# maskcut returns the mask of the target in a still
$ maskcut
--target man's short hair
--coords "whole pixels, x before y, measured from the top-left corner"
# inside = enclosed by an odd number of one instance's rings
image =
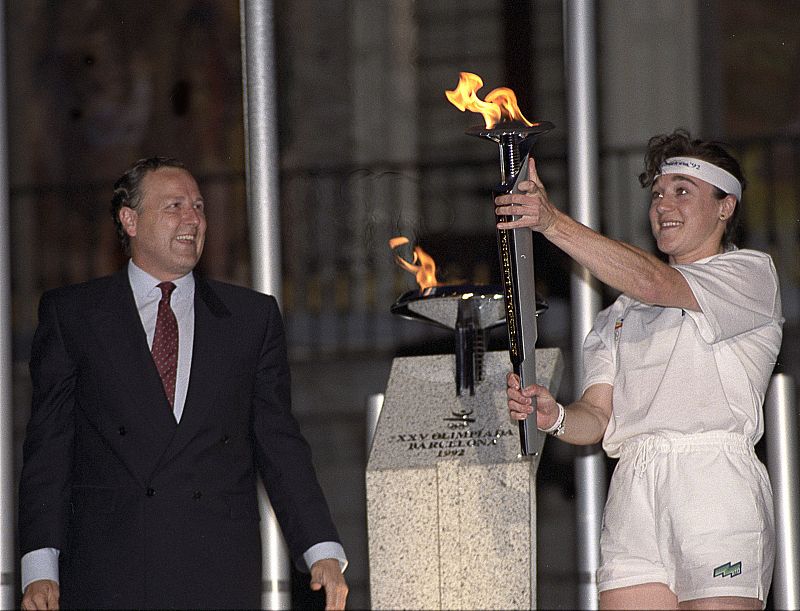
[[[185,166],[179,159],[155,156],[138,160],[129,168],[123,174],[115,183],[112,197],[110,210],[124,253],[130,256],[130,240],[119,218],[119,212],[122,207],[128,207],[137,212],[140,208],[143,196],[141,185],[144,178],[147,174],[164,167],[172,167],[186,170]]]

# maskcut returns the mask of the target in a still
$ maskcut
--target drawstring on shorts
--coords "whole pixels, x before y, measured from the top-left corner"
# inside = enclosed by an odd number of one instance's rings
[[[620,457],[633,453],[633,464],[634,472],[640,477],[644,477],[649,466],[659,452],[682,451],[708,446],[724,445],[727,450],[747,454],[754,454],[753,442],[746,436],[739,433],[717,432],[708,432],[689,435],[669,436],[662,434],[649,435],[632,439],[624,443],[621,449]]]
[[[649,436],[637,445],[636,452],[634,459],[634,470],[639,477],[643,477],[645,475],[647,468],[654,458],[659,448],[661,438],[654,436]]]

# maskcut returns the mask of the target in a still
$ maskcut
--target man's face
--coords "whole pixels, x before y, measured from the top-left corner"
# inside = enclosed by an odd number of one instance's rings
[[[649,214],[652,230],[659,250],[668,256],[670,263],[676,264],[693,262],[720,252],[722,236],[725,230],[726,220],[730,218],[736,204],[734,196],[727,196],[721,200],[715,197],[715,188],[710,184],[700,179],[680,174],[666,174],[658,177],[654,183],[651,192],[651,202]]]
[[[141,183],[142,201],[137,211],[125,206],[120,211],[120,220],[130,239],[132,259],[140,268],[162,281],[170,281],[189,273],[196,265],[202,253],[207,225],[204,210],[204,202],[196,182],[189,172],[180,168],[163,167],[146,174]]]

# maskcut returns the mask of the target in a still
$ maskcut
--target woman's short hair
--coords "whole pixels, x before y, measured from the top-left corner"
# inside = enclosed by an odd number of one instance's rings
[[[693,139],[687,130],[679,129],[670,134],[662,134],[653,137],[649,140],[644,162],[645,170],[639,176],[639,180],[642,187],[651,187],[659,173],[660,167],[666,159],[673,157],[691,157],[701,159],[722,168],[738,179],[744,192],[746,182],[739,163],[726,149],[726,145],[719,142]],[[722,243],[726,246],[734,244],[736,240],[739,227],[739,213],[741,206],[740,200],[735,207],[733,213],[727,222],[725,231],[722,238]],[[720,200],[727,194],[715,186],[715,196]]]

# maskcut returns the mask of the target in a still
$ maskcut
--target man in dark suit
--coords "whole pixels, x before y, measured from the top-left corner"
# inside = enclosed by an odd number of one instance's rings
[[[346,559],[313,469],[309,449],[290,411],[290,381],[282,323],[275,299],[247,289],[205,279],[193,272],[202,252],[206,228],[203,199],[192,175],[176,160],[153,158],[139,161],[116,183],[111,209],[123,244],[132,257],[126,269],[112,276],[48,292],[42,297],[31,357],[33,388],[32,412],[26,435],[20,491],[19,528],[25,609],[66,608],[256,608],[261,602],[261,562],[256,477],[260,473],[296,566],[311,573],[311,589],[325,588],[326,608],[343,609],[348,589],[342,574]]]

